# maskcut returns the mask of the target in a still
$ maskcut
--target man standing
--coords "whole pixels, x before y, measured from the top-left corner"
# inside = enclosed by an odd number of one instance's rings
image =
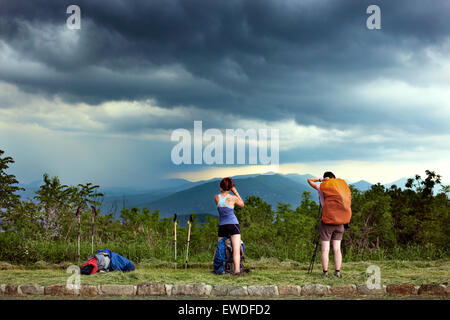
[[[345,181],[341,179],[337,179],[332,172],[325,172],[322,179],[310,178],[307,180],[310,186],[316,189],[319,193],[320,203],[322,207],[322,218],[319,225],[319,229],[322,252],[322,257],[323,275],[328,277],[328,268],[330,245],[331,240],[334,254],[335,268],[334,275],[339,278],[341,277],[340,271],[342,263],[341,242],[345,227],[349,222],[351,217],[351,193],[349,188]],[[320,186],[314,182],[321,182]]]

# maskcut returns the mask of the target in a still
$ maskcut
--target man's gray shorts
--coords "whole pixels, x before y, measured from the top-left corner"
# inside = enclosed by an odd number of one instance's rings
[[[319,226],[320,240],[323,241],[338,240],[342,240],[344,231],[344,225],[336,225],[326,224],[321,221]]]

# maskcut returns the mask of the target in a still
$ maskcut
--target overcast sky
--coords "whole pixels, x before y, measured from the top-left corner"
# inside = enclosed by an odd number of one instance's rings
[[[24,184],[39,179],[44,172],[59,176],[64,183],[73,184],[90,181],[106,186],[154,186],[160,178],[181,177],[195,180],[221,176],[257,172],[254,166],[234,167],[199,165],[174,165],[169,157],[175,142],[169,141],[172,130],[179,128],[193,129],[194,120],[203,120],[203,128],[278,129],[280,134],[280,172],[309,173],[319,175],[327,169],[350,181],[365,180],[385,183],[429,169],[441,174],[447,182],[450,176],[450,2],[445,0],[428,1],[420,0],[397,1],[239,0],[82,1],[0,0],[0,148],[17,161],[12,171]],[[381,7],[381,30],[366,29],[366,7],[375,3]],[[81,7],[81,30],[71,30],[66,27],[67,7],[75,3]]]

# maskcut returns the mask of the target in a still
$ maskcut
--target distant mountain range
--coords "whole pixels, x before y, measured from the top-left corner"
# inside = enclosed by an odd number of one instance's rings
[[[402,178],[395,181],[384,185],[386,187],[384,188],[389,188],[394,185],[401,188],[402,189],[406,188],[405,187],[406,181],[407,183],[408,178]]]
[[[360,181],[352,183],[349,184],[351,185],[357,189],[364,192],[370,189],[372,185],[370,182],[364,180],[360,180]],[[385,184],[384,185],[385,188],[388,189],[392,186],[395,185],[400,188],[403,189],[405,188],[405,185],[408,179],[409,178],[402,178],[393,182]]]
[[[273,175],[260,175],[248,178],[243,178],[237,177],[233,179],[236,185],[238,191],[242,198],[252,195],[260,197],[275,208],[278,202],[291,204],[294,208],[300,204],[302,193],[305,191],[312,191],[312,189],[305,184],[300,183],[290,178],[277,174]],[[158,209],[161,213],[161,217],[169,216],[176,212],[178,214],[201,213],[207,213],[217,215],[217,210],[214,201],[214,195],[219,192],[218,181],[212,181],[181,191],[175,193],[157,200],[150,202],[143,206],[153,209]],[[318,200],[317,193],[312,192],[313,199]]]
[[[162,217],[172,216],[175,212],[179,215],[187,215],[191,213],[197,213],[203,216],[209,215],[217,216],[217,211],[213,197],[219,190],[218,182],[221,178],[192,182],[182,179],[166,179],[159,183],[160,189],[138,189],[127,187],[118,187],[100,188],[105,195],[101,208],[102,213],[113,213],[114,217],[119,217],[121,209],[135,207],[142,209],[146,207],[152,210],[159,209]],[[242,175],[232,177],[237,186],[237,190],[243,198],[252,195],[260,197],[275,208],[278,202],[290,204],[294,208],[300,204],[302,194],[305,190],[311,192],[314,201],[318,201],[317,193],[307,184],[307,179],[315,176],[308,174],[301,175],[292,173],[288,174]],[[20,185],[25,191],[20,192],[22,199],[33,198],[42,181],[35,181],[27,185]],[[364,179],[350,184],[362,191],[370,190],[372,184]],[[388,188],[394,184],[403,189],[408,178],[403,178],[384,185]]]
[[[213,179],[188,183],[183,183],[168,189],[139,194],[131,194],[113,197],[105,196],[102,208],[104,212],[112,212],[117,218],[120,214],[120,210],[124,207],[127,208],[134,206],[140,208],[146,207],[152,210],[156,209],[160,210],[161,217],[166,217],[171,216],[175,213],[182,215],[186,215],[192,213],[198,213],[208,215],[217,216],[217,210],[213,198],[214,194],[219,192],[218,182],[221,178],[213,178]],[[258,196],[271,205],[276,208],[278,202],[290,204],[293,209],[300,204],[302,192],[307,191],[311,192],[313,200],[318,201],[318,196],[308,184],[307,179],[315,176],[308,174],[301,175],[297,174],[287,174],[255,175],[244,175],[232,177],[236,184],[239,193],[244,198],[249,195],[253,195]],[[362,180],[354,183],[349,183],[358,189],[364,192],[370,189],[372,185],[369,181]],[[384,186],[389,187],[394,184],[403,188],[407,178],[403,178]]]
[[[360,181],[354,183],[350,183],[350,185],[351,185],[357,189],[364,192],[370,189],[372,185],[370,182],[364,180],[360,180]]]

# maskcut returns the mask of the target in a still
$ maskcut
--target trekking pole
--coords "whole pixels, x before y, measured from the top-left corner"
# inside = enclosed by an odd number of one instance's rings
[[[78,266],[80,263],[80,246],[81,228],[81,221],[80,217],[81,213],[81,208],[80,205],[77,209],[76,216],[78,224],[78,234],[77,238],[78,256]]]
[[[190,238],[191,227],[193,219],[192,215],[191,213],[188,223],[188,232],[187,249],[186,254],[185,269],[187,269],[188,265],[188,254],[189,250]]]
[[[175,212],[174,216],[174,220],[173,218],[174,224],[174,264],[175,270],[177,267],[177,241],[176,234],[177,220],[177,216]]]
[[[312,258],[311,257],[310,265],[308,271],[309,274],[312,273],[314,265],[315,259],[317,252],[318,247],[320,242],[320,233],[317,237],[317,239],[315,242],[315,247]],[[320,224],[321,213],[321,209],[322,209],[321,205],[319,205],[318,217],[319,223]]]
[[[93,206],[91,206],[92,212],[91,229],[91,255],[93,255],[94,239],[94,231],[95,221],[95,217],[97,214],[96,208]]]

